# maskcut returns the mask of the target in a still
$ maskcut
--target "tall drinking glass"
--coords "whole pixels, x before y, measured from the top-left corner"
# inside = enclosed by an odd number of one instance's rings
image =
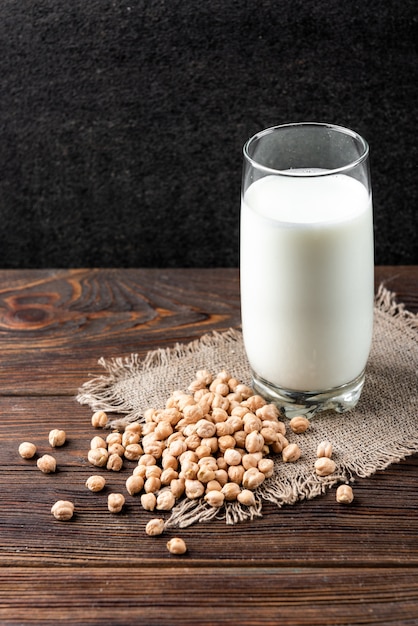
[[[253,385],[256,391],[281,407],[288,418],[301,413],[311,418],[317,412],[328,409],[343,412],[354,407],[360,398],[372,339],[374,282],[373,223],[368,143],[357,133],[339,126],[319,123],[295,123],[262,130],[245,143],[242,188],[240,261],[242,327],[245,348],[253,374]]]

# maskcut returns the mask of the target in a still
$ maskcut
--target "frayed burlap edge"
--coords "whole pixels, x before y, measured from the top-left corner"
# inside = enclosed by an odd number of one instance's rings
[[[315,457],[313,450],[316,445],[295,464],[284,464],[280,458],[275,458],[275,470],[273,476],[265,481],[256,491],[256,507],[245,507],[237,503],[227,503],[220,509],[213,508],[202,499],[196,500],[183,499],[176,505],[166,523],[166,527],[186,527],[197,522],[206,522],[215,518],[223,518],[228,525],[262,516],[262,500],[271,502],[280,507],[319,496],[338,483],[352,482],[357,478],[365,478],[418,451],[418,430],[406,434],[404,441],[397,442],[392,439],[386,444],[379,447],[378,455],[365,455],[355,458],[345,457],[338,460],[336,472],[328,477],[318,477],[313,469]],[[110,422],[110,428],[122,428],[131,421],[141,421],[145,407],[135,406],[118,393],[118,383],[132,377],[139,380],[142,375],[156,368],[169,368],[173,362],[195,355],[204,347],[215,350],[221,345],[230,344],[232,352],[242,344],[242,333],[234,328],[222,333],[216,332],[207,334],[188,344],[177,344],[172,348],[150,351],[142,361],[136,353],[127,357],[108,360],[102,358],[98,362],[108,373],[84,383],[77,396],[79,403],[88,405],[92,410],[102,410],[124,416]],[[376,296],[375,305],[377,313],[400,324],[402,330],[416,346],[417,341],[418,317],[405,309],[404,305],[397,303],[394,294],[381,285]],[[323,426],[327,418],[312,422],[319,430],[317,437],[323,437]],[[250,382],[249,368],[247,379],[241,377],[246,384]],[[297,440],[290,432],[289,441]],[[237,358],[242,356],[237,349]],[[191,381],[182,381],[185,386]]]

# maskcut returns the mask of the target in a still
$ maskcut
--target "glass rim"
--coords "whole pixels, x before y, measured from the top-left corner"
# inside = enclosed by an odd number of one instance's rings
[[[245,143],[243,147],[243,153],[246,160],[255,168],[266,173],[288,177],[313,178],[333,175],[351,170],[356,167],[368,158],[369,152],[369,144],[360,134],[348,128],[330,123],[314,122],[296,122],[272,126],[258,132],[249,138]],[[350,136],[360,144],[363,149],[361,154],[357,158],[342,166],[324,171],[304,172],[293,170],[281,170],[263,165],[249,155],[249,148],[254,142],[262,137],[280,130],[288,128],[300,128],[303,127],[316,127],[324,129],[327,128],[340,133]]]

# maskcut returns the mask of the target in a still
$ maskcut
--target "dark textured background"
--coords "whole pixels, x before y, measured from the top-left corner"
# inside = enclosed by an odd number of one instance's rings
[[[266,126],[293,121],[325,121],[345,125],[360,132],[370,142],[375,214],[376,262],[380,264],[418,264],[417,217],[418,188],[417,155],[418,61],[418,21],[416,0],[262,0],[254,1],[238,0],[2,0],[0,7],[0,162],[0,267],[155,266],[237,266],[242,145],[249,136]]]

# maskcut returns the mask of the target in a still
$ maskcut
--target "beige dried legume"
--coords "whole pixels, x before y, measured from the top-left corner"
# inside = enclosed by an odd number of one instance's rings
[[[168,549],[170,553],[178,555],[185,554],[187,551],[187,547],[185,541],[180,538],[171,538],[167,543],[167,549]]]

